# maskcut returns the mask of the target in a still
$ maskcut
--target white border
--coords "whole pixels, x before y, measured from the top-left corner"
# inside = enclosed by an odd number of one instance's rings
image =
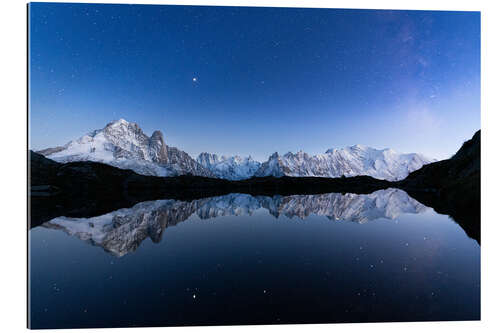
[[[169,331],[186,332],[248,332],[254,329],[277,332],[296,332],[307,330],[322,332],[337,330],[344,332],[398,332],[444,331],[462,332],[483,331],[500,331],[498,305],[500,298],[498,285],[500,281],[499,256],[500,221],[496,219],[495,209],[500,168],[499,108],[500,86],[495,80],[500,76],[499,69],[500,56],[499,47],[500,24],[499,7],[494,1],[429,0],[411,1],[379,0],[339,0],[335,1],[317,0],[304,1],[290,0],[235,0],[117,1],[68,0],[55,2],[122,3],[165,4],[228,5],[291,7],[363,8],[386,9],[464,10],[481,11],[482,25],[482,206],[482,320],[478,322],[385,323],[377,324],[298,325],[202,327],[168,328]],[[26,330],[26,119],[26,6],[24,1],[14,0],[2,0],[0,37],[2,42],[1,63],[1,98],[2,102],[0,135],[1,176],[2,237],[0,242],[1,264],[0,325],[5,332],[17,332]],[[113,329],[113,332],[160,332],[166,328]],[[77,332],[95,332],[85,329]]]

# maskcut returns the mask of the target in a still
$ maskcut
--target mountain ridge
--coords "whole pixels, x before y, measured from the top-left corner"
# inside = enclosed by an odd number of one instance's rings
[[[400,154],[389,148],[380,150],[362,145],[356,145],[339,149],[330,148],[324,154],[310,155],[302,151],[280,155],[276,152],[264,162],[254,161],[251,156],[241,157],[237,155],[228,157],[206,152],[200,153],[196,159],[178,148],[169,146],[165,143],[162,131],[154,131],[149,138],[136,123],[120,119],[109,123],[102,129],[93,131],[62,146],[36,151],[48,158],[62,163],[78,161],[90,161],[103,163],[123,169],[130,169],[139,174],[165,177],[169,176],[190,175],[236,180],[270,176],[277,177],[289,176],[294,177],[323,177],[330,178],[360,176],[365,175],[378,179],[394,181],[403,179],[410,173],[434,161],[418,153]]]

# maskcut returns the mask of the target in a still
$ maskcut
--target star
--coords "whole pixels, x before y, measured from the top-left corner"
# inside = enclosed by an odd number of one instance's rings
[[[198,80],[198,78],[197,77],[193,77],[192,80],[192,81],[196,83]]]

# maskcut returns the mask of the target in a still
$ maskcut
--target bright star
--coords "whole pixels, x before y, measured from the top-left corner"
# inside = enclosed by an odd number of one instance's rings
[[[192,81],[195,82],[199,81],[198,80],[198,78],[197,77],[193,77]]]

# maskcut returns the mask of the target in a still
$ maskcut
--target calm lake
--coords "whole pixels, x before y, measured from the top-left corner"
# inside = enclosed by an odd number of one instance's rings
[[[309,323],[445,320],[480,320],[480,245],[449,217],[424,206],[401,190],[387,189],[366,195],[333,193],[317,195],[276,196],[272,197],[234,194],[191,201],[161,200],[146,202],[91,218],[58,217],[29,231],[29,315],[32,328],[104,327],[183,325]]]

